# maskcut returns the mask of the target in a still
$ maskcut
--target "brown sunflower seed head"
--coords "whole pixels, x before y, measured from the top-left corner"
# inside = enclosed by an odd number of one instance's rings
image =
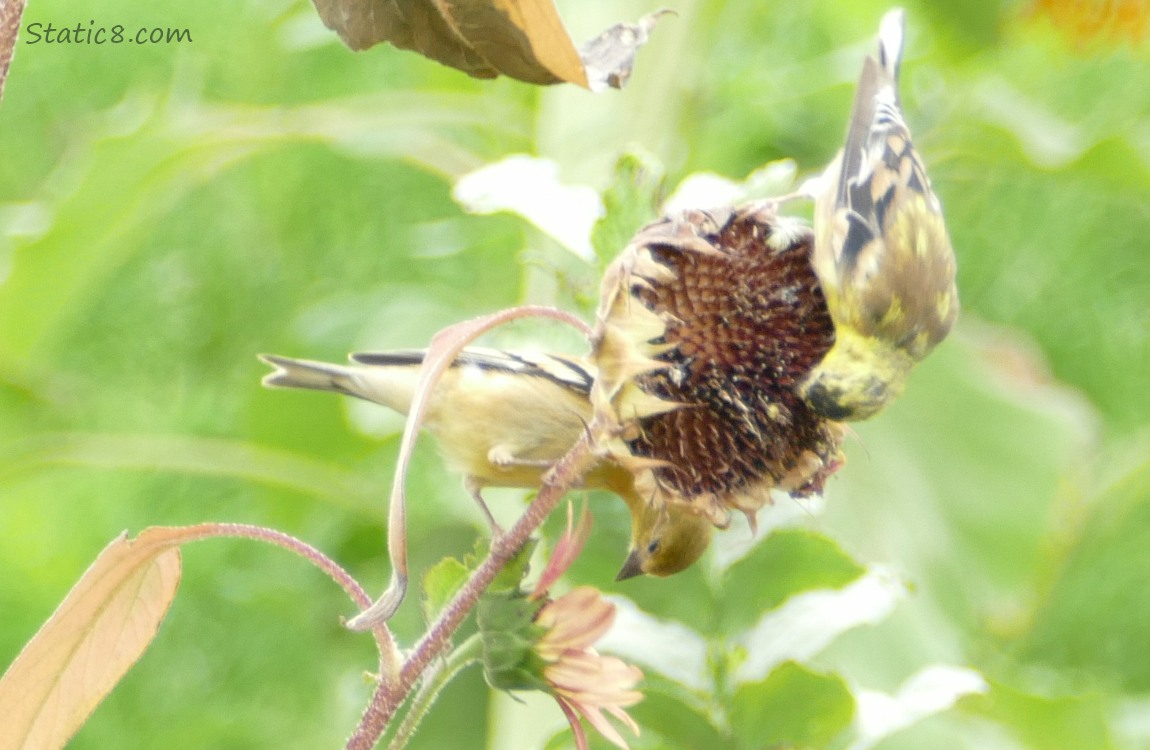
[[[834,345],[834,327],[810,261],[812,230],[792,220],[778,217],[772,203],[761,203],[739,209],[682,212],[643,228],[605,273],[593,353],[599,372],[591,396],[600,422],[610,427],[599,438],[614,459],[634,474],[636,491],[653,503],[684,506],[725,527],[733,509],[751,514],[768,502],[774,487],[800,496],[820,491],[826,478],[841,464],[842,427],[812,412],[794,389]]]

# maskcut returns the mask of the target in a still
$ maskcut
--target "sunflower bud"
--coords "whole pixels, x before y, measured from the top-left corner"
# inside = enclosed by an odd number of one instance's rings
[[[580,716],[616,746],[626,749],[627,744],[615,726],[607,718],[608,714],[638,735],[639,727],[624,709],[639,702],[643,696],[635,687],[642,678],[641,670],[616,657],[598,653],[592,646],[609,630],[615,616],[615,606],[592,587],[577,588],[554,600],[542,600],[538,594],[529,596],[519,590],[486,592],[477,606],[477,621],[482,642],[485,679],[493,687],[506,690],[541,690],[553,696],[570,723],[578,748],[588,748],[585,732],[580,722]]]
[[[607,428],[597,438],[612,458],[634,475],[637,493],[657,504],[685,507],[722,527],[729,523],[731,510],[742,511],[751,521],[776,488],[800,497],[821,490],[826,479],[841,463],[842,427],[811,411],[794,389],[830,349],[835,339],[834,327],[810,259],[814,237],[808,226],[777,216],[774,203],[765,202],[738,209],[682,212],[643,228],[605,272],[592,355],[599,372],[591,393],[597,418]]]
[[[643,695],[636,688],[643,672],[613,656],[599,654],[592,646],[608,631],[615,617],[615,605],[604,599],[596,589],[584,585],[552,600],[547,589],[561,576],[580,553],[592,528],[590,514],[584,509],[576,525],[572,506],[568,505],[568,525],[530,596],[516,584],[508,588],[489,587],[477,605],[477,622],[482,643],[485,678],[492,687],[507,690],[539,689],[553,696],[570,723],[578,748],[585,750],[588,746],[580,716],[617,747],[627,749],[627,743],[605,714],[612,716],[638,736],[640,728],[624,709],[639,702]],[[531,550],[521,550],[510,576],[522,577]]]
[[[489,592],[482,596],[476,608],[477,622],[483,643],[483,662],[485,678],[492,687],[505,690],[547,690],[547,685],[542,675],[545,662],[534,652],[535,645],[546,632],[546,628],[535,624],[535,619],[542,605],[518,591]]]

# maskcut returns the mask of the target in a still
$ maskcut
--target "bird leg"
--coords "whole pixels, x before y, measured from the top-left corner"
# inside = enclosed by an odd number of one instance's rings
[[[470,475],[465,477],[464,484],[465,488],[476,502],[488,525],[492,535],[493,542],[501,536],[504,532],[492,514],[481,494],[482,486],[481,482],[475,477]]]
[[[515,456],[509,445],[499,444],[490,449],[487,456],[489,462],[498,468],[529,467],[549,468],[555,464],[555,459],[526,459]]]
[[[511,446],[504,444],[494,445],[488,452],[487,457],[488,462],[499,469],[508,469],[518,467],[522,467],[546,469],[554,465],[555,461],[551,459],[528,459],[516,457]],[[483,485],[480,479],[469,475],[465,480],[465,487],[476,502],[489,526],[494,540],[499,538],[503,532],[481,495]]]

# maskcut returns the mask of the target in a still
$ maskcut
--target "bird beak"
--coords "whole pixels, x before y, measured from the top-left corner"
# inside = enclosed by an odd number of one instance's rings
[[[642,563],[638,550],[632,550],[626,559],[615,579],[617,581],[621,581],[635,577],[643,574]]]

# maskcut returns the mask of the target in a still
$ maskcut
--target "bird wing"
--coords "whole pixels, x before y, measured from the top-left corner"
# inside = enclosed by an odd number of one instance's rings
[[[543,378],[585,397],[589,394],[594,378],[594,368],[582,359],[561,355],[527,351],[512,351],[470,347],[463,350],[454,362],[453,366],[473,366],[486,371],[497,372]],[[421,364],[426,353],[422,350],[398,350],[394,351],[373,353],[369,352],[351,354],[351,360],[360,365],[395,366],[416,366]]]

